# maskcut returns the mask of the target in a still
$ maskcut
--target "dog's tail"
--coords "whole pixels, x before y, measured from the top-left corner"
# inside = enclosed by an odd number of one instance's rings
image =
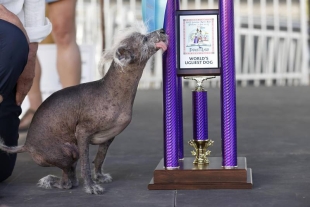
[[[10,147],[5,145],[3,140],[0,137],[0,150],[2,150],[8,153],[22,153],[27,151],[25,147],[25,145],[20,146]]]

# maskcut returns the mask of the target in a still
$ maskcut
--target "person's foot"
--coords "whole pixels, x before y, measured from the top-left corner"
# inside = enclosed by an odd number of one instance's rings
[[[28,109],[24,115],[21,119],[19,127],[19,131],[27,131],[29,127],[35,112],[36,111],[32,109]]]

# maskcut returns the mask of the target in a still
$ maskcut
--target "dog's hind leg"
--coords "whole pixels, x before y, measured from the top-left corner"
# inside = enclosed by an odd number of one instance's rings
[[[62,171],[62,177],[60,178],[53,175],[49,175],[39,180],[38,185],[40,187],[47,188],[51,188],[53,187],[63,189],[70,189],[74,186],[78,186],[78,180],[76,177],[76,167],[79,155],[78,154],[78,150],[76,145],[68,143],[64,143],[61,148],[58,148],[58,151],[54,152],[54,154],[46,156],[38,156],[33,152],[33,158],[35,158],[36,162],[44,166],[54,166],[59,167]]]
[[[37,184],[38,186],[39,187],[49,189],[53,188],[55,185],[55,184],[59,183],[61,179],[59,177],[52,175],[48,175],[44,177],[39,180]]]
[[[72,169],[64,169],[62,172],[62,178],[60,178],[54,175],[49,175],[44,177],[39,180],[38,185],[39,187],[49,189],[55,187],[55,188],[66,189],[71,189],[73,185],[74,186],[77,186],[78,184],[78,183],[77,179],[71,179],[73,178],[72,175],[73,174]]]
[[[50,175],[46,176],[40,179],[37,185],[40,187],[48,189],[54,188],[53,187],[61,189],[71,189],[72,187],[72,183],[70,179],[68,177],[68,173],[64,171],[63,172],[62,178],[56,177],[58,176]]]
[[[56,177],[58,176],[50,175],[46,176],[39,180],[38,185],[40,187],[44,188],[49,189],[53,187],[61,189],[70,189],[74,186],[78,186],[78,180],[76,179],[75,172],[75,168],[76,164],[75,162],[75,166],[70,167],[67,169],[63,169],[62,174],[62,178]]]
[[[104,175],[102,166],[106,156],[108,148],[113,141],[115,139],[113,138],[100,145],[99,146],[97,154],[94,161],[93,162],[95,166],[94,167],[94,177],[96,182],[103,183],[111,182],[112,181],[112,177],[107,173],[105,174]]]

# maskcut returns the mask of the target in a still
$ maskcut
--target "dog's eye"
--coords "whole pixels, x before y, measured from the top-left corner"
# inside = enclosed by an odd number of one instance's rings
[[[145,36],[143,39],[143,43],[147,42],[148,38]]]

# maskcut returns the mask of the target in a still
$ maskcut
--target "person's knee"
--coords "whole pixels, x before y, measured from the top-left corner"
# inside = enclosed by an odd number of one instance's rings
[[[63,1],[59,0],[54,3],[50,4],[48,8],[48,15],[53,26],[52,33],[53,38],[57,46],[66,46],[72,44],[76,44],[76,29],[75,18],[76,12],[75,14],[76,4],[77,0],[65,1]]]
[[[29,46],[27,38],[23,32],[15,25],[10,22],[0,19],[0,46],[1,50],[0,61],[0,93],[1,95],[0,100],[3,104],[3,99],[6,99],[7,94],[11,93],[11,92],[15,86],[18,79],[24,68],[27,63],[29,51]]]
[[[58,47],[59,46],[67,46],[71,44],[76,43],[76,37],[75,26],[70,24],[68,24],[61,22],[63,23],[54,23],[52,32],[54,40]]]

